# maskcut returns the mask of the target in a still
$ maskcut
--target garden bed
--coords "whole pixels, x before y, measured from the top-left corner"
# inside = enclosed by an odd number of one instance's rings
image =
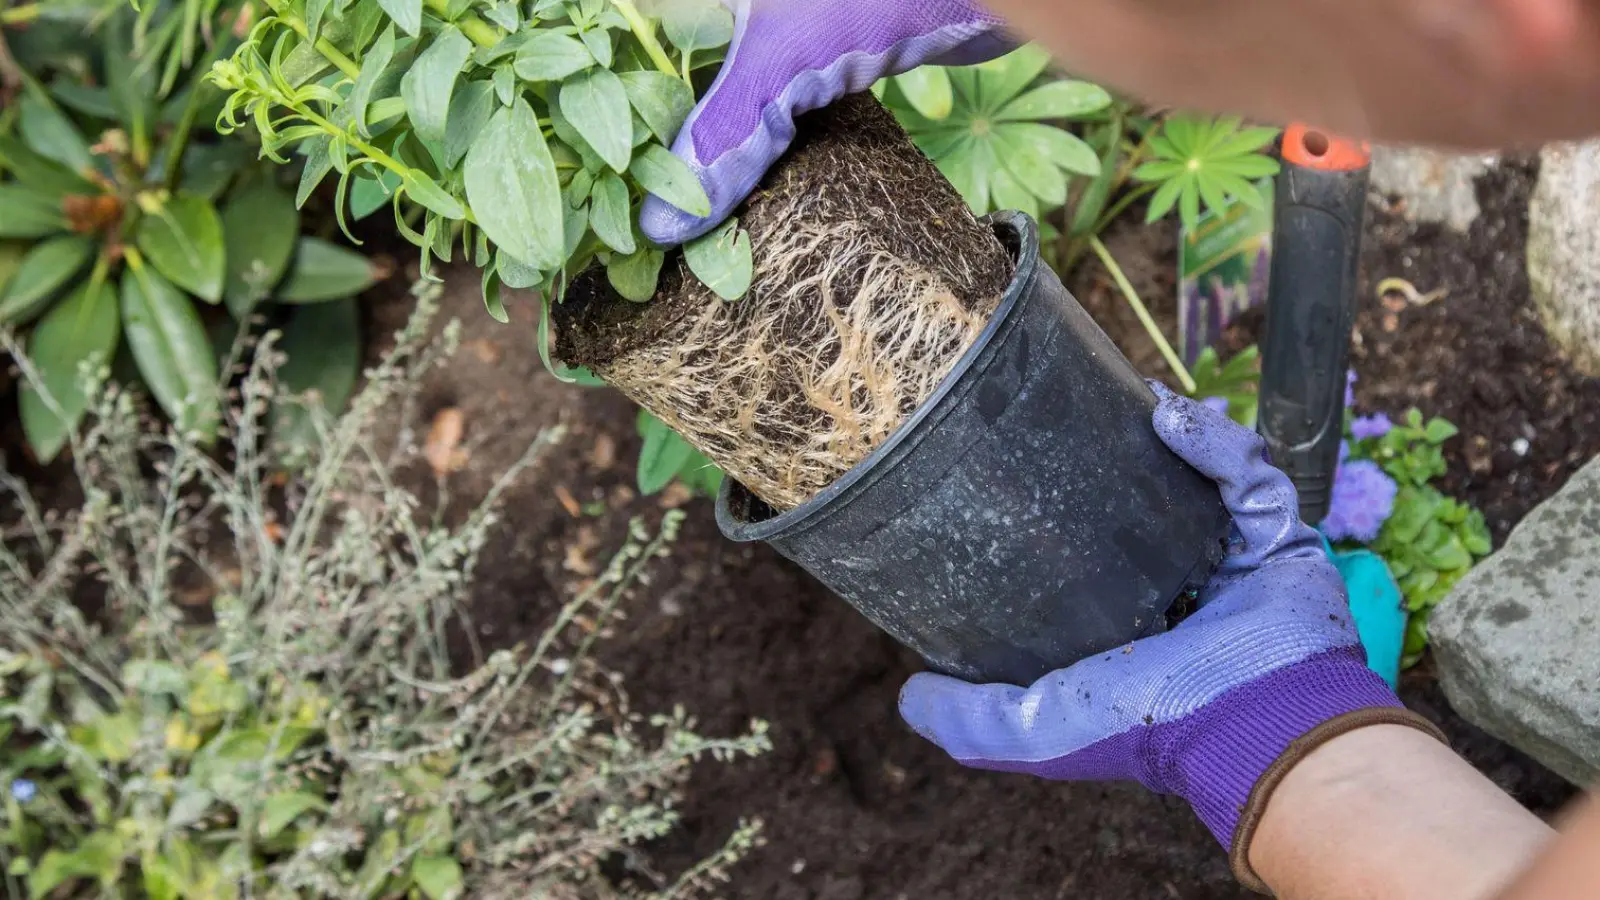
[[[672,558],[634,598],[601,653],[623,676],[635,710],[650,713],[682,702],[710,732],[736,731],[754,716],[771,721],[774,752],[730,766],[705,764],[690,784],[684,828],[654,848],[653,857],[668,872],[715,848],[741,817],[762,818],[768,844],[737,868],[728,896],[785,900],[970,896],[1244,898],[1211,839],[1180,802],[1125,785],[1064,785],[963,770],[903,726],[895,711],[896,692],[920,663],[774,551],[725,543],[712,521],[709,503],[675,489],[644,499],[632,488],[638,447],[632,406],[611,392],[559,384],[544,373],[521,328],[500,326],[482,315],[475,277],[463,271],[450,279],[445,312],[463,322],[463,347],[453,363],[431,377],[415,427],[420,438],[443,410],[457,410],[465,426],[460,469],[445,483],[464,509],[545,425],[564,420],[570,428],[566,445],[507,499],[503,525],[484,554],[471,615],[485,646],[506,646],[536,633],[563,587],[593,578],[631,516],[659,519],[666,507],[685,505],[690,516]],[[1414,402],[1461,425],[1463,436],[1450,445],[1447,489],[1483,506],[1498,537],[1600,447],[1600,384],[1573,375],[1552,352],[1529,307],[1519,254],[1531,171],[1514,165],[1482,183],[1483,217],[1465,238],[1374,207],[1369,218],[1356,366],[1361,409],[1399,411]],[[1541,815],[1553,813],[1573,794],[1570,785],[1465,723],[1449,709],[1424,664],[1407,675],[1402,692],[1409,704],[1444,725],[1457,750]],[[1173,241],[1164,230],[1114,227],[1107,242],[1170,327]],[[1073,288],[1145,372],[1161,374],[1157,356],[1091,263],[1073,279]],[[1392,312],[1370,294],[1373,282],[1399,274],[1424,291],[1449,287],[1445,300]],[[376,335],[402,322],[407,304],[399,292],[370,309]],[[420,466],[413,474],[419,491],[433,491],[435,474]],[[513,320],[528,322],[532,305],[512,302]],[[1248,322],[1230,339],[1248,343]],[[1520,437],[1529,441],[1525,457],[1512,446]]]

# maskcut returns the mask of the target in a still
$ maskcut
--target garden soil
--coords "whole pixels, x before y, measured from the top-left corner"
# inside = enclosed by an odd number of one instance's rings
[[[775,750],[759,759],[697,765],[682,805],[683,828],[646,851],[652,867],[670,874],[713,850],[742,817],[763,820],[767,843],[736,868],[726,896],[754,900],[963,900],[975,897],[1215,900],[1252,896],[1236,886],[1212,840],[1181,802],[1125,785],[1069,785],[963,770],[903,726],[895,711],[896,692],[920,663],[805,574],[765,547],[729,544],[716,531],[709,502],[676,491],[643,499],[631,488],[638,448],[632,405],[613,392],[562,385],[544,374],[530,344],[536,309],[525,296],[511,303],[512,327],[496,325],[482,313],[475,275],[462,271],[450,277],[445,310],[465,326],[458,358],[431,378],[413,431],[419,441],[441,412],[465,422],[460,470],[439,481],[422,466],[410,478],[426,494],[445,484],[459,509],[480,495],[543,426],[567,424],[567,442],[508,497],[501,528],[486,549],[470,609],[478,638],[487,647],[506,646],[534,635],[562,597],[597,574],[633,516],[655,523],[673,506],[688,514],[682,537],[648,584],[636,590],[600,653],[621,675],[636,712],[686,706],[707,733],[732,733],[757,717],[769,720]],[[1361,408],[1399,412],[1413,402],[1462,424],[1465,434],[1451,447],[1449,488],[1486,507],[1498,536],[1600,446],[1600,386],[1577,378],[1551,351],[1532,315],[1519,261],[1530,172],[1522,166],[1483,183],[1485,215],[1467,238],[1412,224],[1376,206],[1370,218],[1364,283],[1401,273],[1424,291],[1448,286],[1449,298],[1393,313],[1373,297],[1363,302],[1357,362]],[[1454,746],[1497,783],[1539,814],[1550,815],[1573,795],[1570,785],[1459,719],[1448,707],[1425,666],[1408,674],[1402,692],[1408,703],[1443,726]],[[1132,225],[1111,235],[1110,247],[1171,324],[1172,240]],[[1146,372],[1161,374],[1153,352],[1091,262],[1071,280],[1079,295]],[[406,305],[400,296],[371,309],[379,334],[399,327]],[[1530,441],[1525,457],[1511,447],[1519,436]]]

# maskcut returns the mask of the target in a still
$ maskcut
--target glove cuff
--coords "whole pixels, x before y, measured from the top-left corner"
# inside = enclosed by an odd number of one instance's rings
[[[1186,725],[1173,774],[1181,794],[1234,860],[1236,873],[1247,886],[1260,890],[1261,882],[1249,870],[1246,859],[1249,840],[1275,785],[1299,760],[1330,739],[1364,725],[1391,722],[1411,725],[1444,738],[1429,722],[1406,710],[1384,680],[1366,666],[1362,650],[1357,646],[1324,651],[1222,694]]]

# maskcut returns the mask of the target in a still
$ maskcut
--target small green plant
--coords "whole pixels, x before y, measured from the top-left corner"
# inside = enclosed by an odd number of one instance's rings
[[[1197,359],[1191,370],[1196,385],[1187,395],[1197,399],[1215,398],[1214,402],[1224,406],[1226,413],[1235,421],[1248,428],[1254,428],[1257,422],[1259,394],[1259,351],[1256,345],[1252,345],[1230,357],[1224,364],[1215,348],[1207,347]]]
[[[187,69],[164,101],[153,70],[133,53],[133,16],[121,10],[92,34],[73,18],[36,23],[18,44],[35,67],[24,72],[19,101],[0,115],[0,312],[0,326],[32,326],[26,348],[55,401],[47,406],[38,391],[24,387],[20,400],[21,421],[30,446],[41,460],[55,458],[89,407],[79,388],[78,365],[89,358],[110,365],[124,347],[127,363],[116,368],[122,381],[140,381],[172,420],[206,440],[215,433],[221,416],[220,368],[213,335],[225,350],[235,332],[274,303],[296,305],[287,342],[301,351],[285,379],[321,388],[329,405],[343,404],[353,383],[360,349],[353,295],[373,284],[379,272],[365,256],[305,233],[291,194],[276,185],[273,169],[254,162],[247,142],[217,142],[208,125],[223,97]],[[284,416],[284,439],[303,437],[303,417]]]
[[[678,0],[641,7],[628,0],[542,0],[521,4],[495,0],[356,0],[332,4],[315,0],[269,0],[269,9],[231,59],[217,62],[211,78],[230,93],[219,119],[224,131],[251,122],[262,136],[264,153],[280,161],[295,152],[305,157],[300,196],[336,172],[338,221],[391,205],[400,231],[421,248],[424,273],[435,259],[463,258],[482,268],[485,303],[496,319],[507,320],[500,288],[538,288],[547,306],[571,276],[598,260],[621,295],[641,303],[653,297],[665,256],[637,231],[638,206],[648,191],[693,214],[710,214],[709,201],[693,172],[667,149],[693,105],[705,73],[714,72],[733,33],[732,15],[716,0]],[[705,284],[729,300],[748,290],[752,264],[748,239],[733,222],[685,248],[690,267]],[[548,357],[547,322],[541,326],[540,355],[561,376]]]
[[[691,491],[709,497],[716,496],[724,476],[722,471],[669,427],[642,408],[637,415],[637,430],[643,441],[637,473],[638,488],[641,494],[648,496],[658,493],[675,479]]]
[[[1477,562],[1492,551],[1491,536],[1481,512],[1441,493],[1431,482],[1446,472],[1441,446],[1459,432],[1454,425],[1441,418],[1427,419],[1415,408],[1381,436],[1351,440],[1350,458],[1375,461],[1398,485],[1392,512],[1370,548],[1386,560],[1412,613],[1405,646],[1407,664],[1415,663],[1427,645],[1427,620],[1432,609]]]
[[[236,456],[226,468],[185,432],[144,428],[126,392],[85,385],[95,407],[92,426],[71,438],[84,505],[60,517],[44,515],[15,478],[0,472],[13,530],[0,554],[0,878],[8,897],[115,895],[163,900],[242,897],[419,898],[645,895],[663,900],[701,895],[755,839],[755,825],[740,825],[722,850],[673,880],[631,865],[621,873],[632,889],[610,889],[617,860],[674,827],[673,798],[695,758],[751,755],[768,747],[762,723],[729,740],[699,737],[682,709],[646,719],[637,716],[590,652],[623,597],[668,550],[681,518],[673,512],[653,531],[636,522],[624,546],[598,578],[549,610],[549,627],[528,644],[481,656],[460,616],[480,550],[491,536],[497,505],[520,473],[560,437],[546,432],[494,486],[482,506],[454,525],[396,484],[415,451],[380,443],[374,426],[415,407],[420,376],[452,351],[459,329],[446,327],[442,344],[426,343],[438,289],[420,294],[418,313],[342,420],[307,401],[316,439],[304,477],[281,485],[258,419],[276,400],[271,339],[256,354],[222,429]]]
[[[1239,118],[1202,118],[1189,115],[1174,115],[1146,133],[1144,141],[1150,159],[1134,169],[1133,177],[1151,191],[1146,220],[1155,223],[1176,208],[1183,226],[1193,232],[1198,226],[1202,207],[1220,212],[1236,201],[1260,210],[1266,202],[1257,186],[1259,179],[1278,173],[1279,163],[1261,152],[1271,147],[1279,132],[1276,128],[1246,127]]]

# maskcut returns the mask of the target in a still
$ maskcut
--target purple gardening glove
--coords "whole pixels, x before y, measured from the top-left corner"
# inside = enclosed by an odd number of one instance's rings
[[[1046,675],[1027,689],[1003,684],[977,686],[934,673],[913,675],[900,696],[901,713],[912,727],[965,765],[1064,780],[1130,780],[1185,799],[1231,855],[1235,871],[1247,886],[1265,888],[1248,868],[1248,839],[1277,780],[1310,751],[1339,734],[1374,723],[1400,723],[1438,734],[1423,718],[1406,711],[1381,677],[1367,668],[1340,576],[1326,556],[1317,533],[1298,519],[1296,492],[1285,475],[1265,461],[1263,440],[1218,412],[1160,388],[1154,427],[1170,448],[1217,483],[1240,538],[1200,596],[1201,608],[1176,628]]]
[[[672,148],[700,178],[711,201],[712,215],[701,220],[655,197],[647,197],[641,215],[642,232],[663,247],[678,244],[711,231],[743,201],[795,138],[794,116],[829,105],[847,94],[864,91],[881,78],[911,70],[925,63],[968,64],[995,58],[1010,48],[997,19],[969,0],[724,0],[735,12],[736,30],[727,58],[713,86],[686,121]]]

